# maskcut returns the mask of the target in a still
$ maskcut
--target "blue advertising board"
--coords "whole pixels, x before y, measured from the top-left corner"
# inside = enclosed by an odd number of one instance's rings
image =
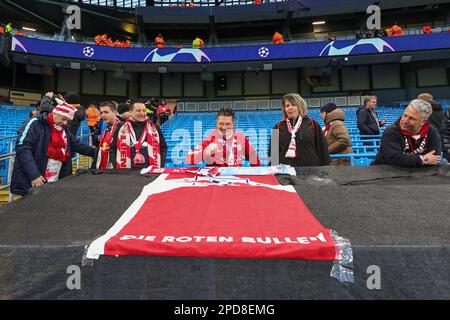
[[[424,50],[450,49],[450,32],[441,34],[419,35],[407,36],[348,40],[328,42],[300,43],[288,43],[281,45],[258,45],[204,48],[199,49],[189,48],[120,48],[78,43],[43,40],[24,37],[13,37],[11,49],[14,52],[46,56],[99,61],[143,63],[206,63],[244,61],[311,58],[337,56],[344,56],[400,52]]]

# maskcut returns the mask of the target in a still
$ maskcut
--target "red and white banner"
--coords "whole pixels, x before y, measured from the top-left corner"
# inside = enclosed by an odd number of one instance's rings
[[[155,181],[144,187],[142,193],[109,231],[90,245],[86,257],[97,260],[100,255],[151,255],[229,258],[277,258],[323,260],[333,260],[338,258],[338,246],[331,233],[318,222],[292,186],[281,186],[274,175],[254,176],[232,176],[204,177],[188,173],[184,174],[161,174]]]

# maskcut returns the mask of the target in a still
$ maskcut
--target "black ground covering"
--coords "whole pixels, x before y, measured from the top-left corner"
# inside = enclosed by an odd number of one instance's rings
[[[138,196],[143,186],[154,180],[157,176],[142,176],[131,170],[116,172],[82,171],[57,183],[39,188],[30,196],[14,204],[0,208],[0,299],[275,299],[450,299],[450,175],[447,168],[411,170],[381,166],[377,167],[333,167],[297,168],[297,177],[279,176],[279,182],[292,184],[319,221],[326,227],[334,230],[352,242],[354,256],[355,283],[343,285],[329,275],[333,263],[318,261],[226,259],[137,256],[117,257],[102,257],[91,266],[81,268],[81,290],[68,290],[66,283],[68,277],[67,268],[71,265],[80,265],[85,246],[107,231]],[[381,271],[381,290],[368,290],[366,282],[369,276],[366,269],[372,265],[379,266]]]

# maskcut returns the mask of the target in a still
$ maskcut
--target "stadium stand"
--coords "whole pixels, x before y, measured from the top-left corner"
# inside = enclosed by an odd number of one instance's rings
[[[0,299],[125,299],[204,300],[387,299],[448,299],[450,290],[450,220],[447,195],[450,191],[450,166],[447,162],[413,169],[370,165],[380,147],[382,133],[400,117],[408,103],[420,93],[430,92],[446,111],[449,107],[450,73],[450,2],[441,0],[387,1],[347,0],[261,0],[206,0],[190,1],[176,0],[10,0],[0,1],[0,28],[11,21],[11,34],[0,33],[0,222]],[[147,174],[131,169],[115,170],[91,169],[92,158],[74,155],[72,175],[52,184],[40,177],[41,186],[30,188],[30,195],[14,197],[8,190],[18,130],[29,116],[35,97],[50,92],[80,92],[83,106],[93,102],[165,99],[172,110],[168,121],[156,121],[158,103],[145,111],[160,126],[168,146],[166,170],[155,168]],[[274,125],[281,120],[281,97],[288,92],[298,92],[309,104],[308,116],[323,125],[319,110],[324,104],[334,103],[345,112],[353,153],[330,156],[348,158],[350,166],[295,167],[287,174],[265,174],[284,167],[268,168],[270,139]],[[202,168],[193,174],[184,162],[187,154],[216,127],[216,113],[223,107],[235,111],[235,128],[246,134],[262,161],[262,167],[250,168]],[[261,236],[257,250],[232,240],[229,247],[208,246],[213,255],[206,255],[204,249],[184,240],[189,237],[210,238],[204,226],[212,227],[217,235],[241,231],[244,239],[253,226]],[[357,127],[357,111],[366,97],[378,96],[377,116],[388,121],[378,136],[361,136]],[[381,6],[382,30],[395,24],[402,26],[404,36],[372,38],[374,30],[366,30],[367,5]],[[177,239],[175,244],[153,242],[152,235],[167,227]],[[69,27],[69,4],[81,11],[82,25],[79,29]],[[82,271],[82,290],[72,290],[68,266]],[[129,161],[136,145],[158,150],[149,133],[148,140],[128,147],[121,160]],[[381,268],[382,287],[370,288],[370,267]],[[85,144],[92,144],[86,120],[82,122],[77,134]],[[95,246],[113,233],[120,245]],[[274,46],[271,39],[275,29],[283,33],[284,43]],[[204,39],[205,48],[193,49],[191,40],[198,36]],[[89,260],[88,250],[100,250],[100,260]],[[162,33],[166,45],[157,47],[153,37]],[[123,228],[124,221],[143,230],[135,233]],[[325,232],[312,233],[313,219]],[[292,255],[268,256],[281,253],[292,244]],[[295,225],[293,216],[312,219]],[[290,227],[297,242],[285,236]],[[303,250],[310,254],[308,261],[299,255]],[[133,248],[134,243],[143,244],[144,250]],[[430,26],[425,33],[422,27],[426,21]],[[139,165],[138,151],[132,161]],[[109,156],[107,141],[102,150]],[[280,234],[271,233],[280,227]],[[122,252],[131,243],[131,250]]]

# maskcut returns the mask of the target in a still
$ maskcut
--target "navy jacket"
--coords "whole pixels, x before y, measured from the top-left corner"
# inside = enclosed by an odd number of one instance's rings
[[[380,148],[372,165],[381,165],[385,164],[411,168],[422,167],[422,162],[419,155],[416,155],[408,153],[403,153],[406,145],[404,136],[401,133],[399,125],[399,119],[396,123],[387,128],[382,135]],[[440,136],[436,128],[430,125],[428,133],[428,140],[424,151],[422,155],[429,153],[433,148],[436,152],[434,154],[441,155],[441,141]]]
[[[444,155],[449,163],[450,161],[450,107],[445,114],[445,115],[442,121],[442,145],[444,153]]]
[[[368,108],[361,108],[357,110],[357,125],[360,132],[360,135],[379,135],[380,131],[377,124],[377,121],[372,114]],[[378,116],[374,110],[373,112]]]
[[[32,118],[25,122],[19,130],[16,145],[16,154],[10,188],[12,194],[27,195],[31,186],[31,181],[45,174],[48,159],[47,154],[48,144],[51,136],[49,124],[47,118],[48,113],[45,111],[40,111],[37,116]],[[68,152],[77,152],[83,155],[92,157],[96,154],[96,149],[80,142],[77,138],[72,135],[66,128],[66,132],[68,141]],[[63,163],[59,177],[61,179],[72,174],[72,160],[70,159]]]

